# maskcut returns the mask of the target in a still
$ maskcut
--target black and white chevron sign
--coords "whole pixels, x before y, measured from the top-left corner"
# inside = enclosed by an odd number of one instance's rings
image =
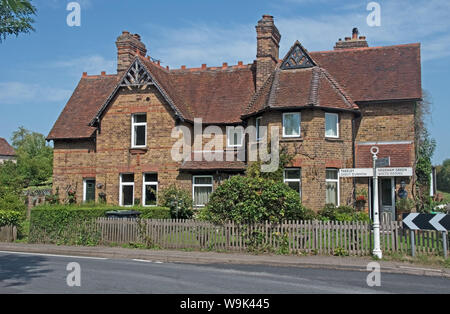
[[[450,231],[450,215],[442,214],[426,214],[412,213],[410,214],[403,214],[403,223],[404,227],[413,230],[429,230],[446,231]]]

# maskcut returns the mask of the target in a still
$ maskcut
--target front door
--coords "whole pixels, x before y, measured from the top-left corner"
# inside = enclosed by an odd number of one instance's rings
[[[84,201],[87,202],[91,202],[95,201],[95,179],[86,179],[84,183]]]
[[[395,191],[394,178],[380,178],[379,194],[380,200],[379,198],[380,210],[380,217],[383,222],[389,219],[394,222],[395,218]]]

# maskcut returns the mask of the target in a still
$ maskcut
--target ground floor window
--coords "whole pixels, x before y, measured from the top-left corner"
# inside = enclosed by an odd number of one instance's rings
[[[285,169],[284,176],[284,182],[290,187],[299,193],[300,199],[301,197],[301,169],[299,168],[293,168],[289,169]]]
[[[119,195],[120,199],[120,205],[123,206],[133,206],[134,204],[134,174],[121,174],[120,177],[120,191]]]
[[[84,179],[83,182],[83,202],[94,202],[95,200],[95,179],[90,178],[88,179]]]
[[[158,182],[158,174],[156,173],[145,173],[143,176],[143,205],[146,206],[156,206],[157,204]]]
[[[326,204],[332,204],[336,206],[339,206],[339,180],[338,169],[326,169]]]
[[[213,176],[193,176],[193,194],[194,206],[199,207],[205,206],[208,203],[210,195],[213,191]]]

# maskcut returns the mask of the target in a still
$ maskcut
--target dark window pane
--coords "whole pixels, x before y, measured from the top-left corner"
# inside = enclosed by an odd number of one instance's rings
[[[300,175],[300,170],[286,170],[285,173],[285,179],[300,179],[301,173]]]
[[[123,206],[133,206],[133,193],[134,187],[132,186],[123,186],[122,189]]]
[[[150,206],[157,205],[157,186],[155,185],[146,185],[145,188],[145,204],[146,206]]]
[[[300,194],[300,183],[298,182],[287,182],[287,185],[294,190]]]
[[[157,182],[158,180],[158,175],[157,173],[151,174],[152,173],[148,174],[145,174],[145,182]]]
[[[338,178],[338,171],[334,169],[329,169],[331,170],[326,170],[326,179],[335,180],[339,179]]]
[[[129,183],[134,183],[134,174],[123,174],[122,177],[122,182]]]
[[[146,144],[146,127],[144,126],[135,126],[135,145],[138,146],[145,146]]]
[[[134,122],[137,123],[143,123],[147,122],[146,115],[147,114],[137,114],[139,115],[134,115]]]
[[[194,183],[197,184],[212,184],[212,177],[196,177]]]

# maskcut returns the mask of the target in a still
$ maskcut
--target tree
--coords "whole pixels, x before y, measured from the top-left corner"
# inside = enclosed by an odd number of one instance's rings
[[[16,35],[16,37],[21,33],[28,33],[34,30],[33,26],[34,20],[31,16],[36,15],[36,8],[31,4],[31,0],[0,0],[0,43],[5,40],[8,35]]]
[[[40,185],[48,183],[52,176],[53,156],[53,150],[51,146],[47,145],[44,135],[36,132],[32,132],[21,127],[16,131],[14,132],[11,139],[12,145],[15,149],[17,154],[17,161],[18,173],[23,179],[24,187],[35,185]]]
[[[416,171],[416,187],[415,192],[417,208],[418,212],[426,212],[430,210],[431,200],[429,193],[431,181],[432,163],[431,161],[436,147],[436,141],[430,137],[429,133],[426,126],[427,119],[431,113],[431,106],[432,102],[430,96],[425,90],[423,100],[417,103],[415,114],[415,133],[416,155],[415,165]]]
[[[450,193],[450,159],[446,159],[441,166],[438,167],[436,175],[437,187],[440,191],[444,191],[445,192]]]

